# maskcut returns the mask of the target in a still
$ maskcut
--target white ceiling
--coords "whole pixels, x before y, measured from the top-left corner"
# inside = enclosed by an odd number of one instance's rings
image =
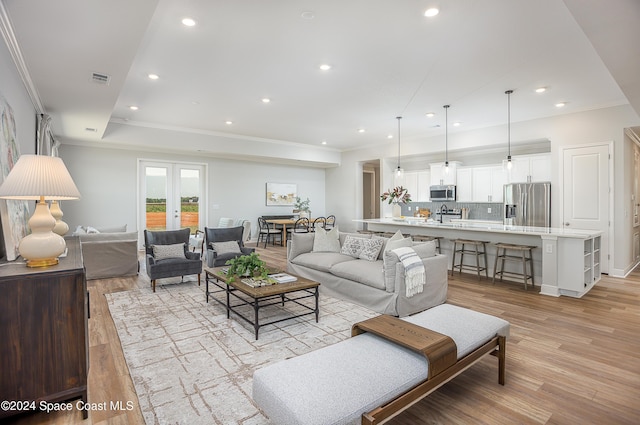
[[[64,142],[101,142],[111,133],[142,128],[247,140],[280,141],[317,147],[326,140],[326,149],[348,150],[397,139],[397,116],[402,115],[402,139],[416,140],[444,133],[444,104],[450,104],[449,123],[462,122],[453,132],[504,124],[507,120],[507,89],[515,89],[511,99],[511,118],[513,122],[631,103],[640,112],[640,68],[637,49],[640,0],[407,0],[397,1],[379,0],[207,0],[2,0],[4,20],[12,31],[37,103],[52,117],[54,133]],[[110,75],[108,86],[91,82],[92,71]],[[427,19],[422,13],[433,4],[440,8],[440,15]],[[188,16],[196,20],[196,27],[182,26],[181,19]],[[331,64],[332,70],[320,71],[319,64]],[[545,94],[535,94],[534,88],[547,87]],[[146,77],[150,72],[160,76],[155,82]],[[553,106],[560,101],[568,103],[562,109]],[[272,99],[268,105],[260,101],[264,96]],[[426,118],[426,112],[436,112],[435,118]]]

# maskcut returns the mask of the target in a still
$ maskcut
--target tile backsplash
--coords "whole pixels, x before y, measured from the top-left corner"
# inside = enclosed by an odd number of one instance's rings
[[[447,209],[457,209],[468,208],[469,211],[467,219],[502,221],[504,213],[504,205],[501,203],[482,203],[460,202],[451,202],[412,202],[408,204],[401,204],[402,211],[402,215],[407,216],[413,216],[417,208],[430,210],[434,217],[436,212],[443,204],[447,205]]]

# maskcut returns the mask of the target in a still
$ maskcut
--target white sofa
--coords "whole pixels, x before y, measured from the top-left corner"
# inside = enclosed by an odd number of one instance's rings
[[[217,227],[222,228],[226,228],[242,226],[244,230],[243,231],[243,243],[249,241],[251,237],[251,221],[244,219],[238,219],[226,218],[224,217],[220,219]]]
[[[447,297],[447,256],[436,254],[434,242],[415,243],[404,240],[407,244],[411,244],[421,258],[426,272],[426,281],[422,292],[409,297],[406,295],[405,270],[397,255],[391,250],[386,250],[389,239],[365,234],[339,233],[340,252],[322,252],[314,251],[315,233],[293,233],[291,241],[287,244],[287,268],[289,272],[319,282],[321,294],[337,297],[369,308],[379,313],[402,317],[422,311],[445,302]],[[383,240],[383,247],[375,260],[371,261],[343,253],[345,242],[348,236],[363,239],[378,238]]]
[[[138,235],[136,231],[126,232],[126,225],[109,228],[98,228],[78,226],[72,235],[80,237],[81,247],[86,274],[86,279],[96,279],[129,276],[135,275],[139,272],[138,251]]]

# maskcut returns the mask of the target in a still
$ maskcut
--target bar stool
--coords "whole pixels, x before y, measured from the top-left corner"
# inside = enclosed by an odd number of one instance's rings
[[[499,243],[495,245],[497,249],[495,260],[493,279],[493,284],[495,281],[496,275],[500,275],[500,279],[502,282],[504,274],[513,277],[522,277],[525,290],[527,290],[527,282],[530,278],[532,287],[534,287],[532,251],[536,246],[520,245],[503,243]],[[504,269],[505,261],[517,262],[521,262],[522,266],[522,273],[505,271]],[[526,268],[527,262],[529,265],[529,274],[527,274]],[[500,259],[500,270],[498,270],[498,262]],[[513,253],[514,251],[520,255]],[[506,251],[512,251],[511,253]]]
[[[484,271],[486,277],[488,280],[486,244],[489,242],[483,241],[460,239],[456,239],[451,242],[453,242],[451,275],[453,276],[456,267],[458,267],[461,274],[463,269],[475,270],[478,276],[479,281],[481,277],[479,272]],[[475,255],[476,263],[475,265],[464,264],[464,253]],[[457,253],[460,253],[460,260],[459,265],[455,263]],[[483,266],[480,265],[480,259],[483,258]],[[470,246],[472,248],[466,248],[465,245]]]
[[[437,251],[440,255],[441,251],[441,247],[440,240],[444,237],[440,236],[439,236],[417,235],[413,235],[412,237],[413,241],[418,242],[422,242],[435,241]]]

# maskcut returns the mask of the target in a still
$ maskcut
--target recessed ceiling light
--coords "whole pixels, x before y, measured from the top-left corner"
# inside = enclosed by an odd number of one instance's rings
[[[260,100],[264,103],[270,103],[271,99],[269,98],[263,98]]]
[[[149,75],[148,73],[148,78],[152,80],[156,80],[160,78],[159,77],[157,74],[150,73]]]
[[[540,88],[536,88],[535,91],[537,93],[544,93],[546,91],[546,87],[538,87]]]
[[[567,104],[564,102],[558,102],[560,103],[556,103],[555,105],[557,108],[561,108],[565,106]]]
[[[427,112],[429,113],[426,113],[426,117],[431,118],[435,116],[435,113],[431,112]]]
[[[224,122],[226,123],[224,124],[231,125],[234,123],[232,121],[228,120]]]
[[[323,140],[321,143],[322,145],[326,145],[327,143],[328,142]]]
[[[128,107],[130,108],[128,109],[135,111],[136,111],[140,108],[138,106],[132,105]]]
[[[359,133],[364,133],[365,131],[365,129],[361,128],[359,129],[358,130]]]
[[[461,122],[456,122],[452,124],[454,125],[452,126],[457,127],[461,125]]]
[[[319,66],[320,70],[326,71],[331,69],[331,65],[327,64],[323,64]]]
[[[309,20],[314,19],[315,15],[314,12],[310,11],[304,11],[306,12],[302,12],[301,17],[304,19]]]
[[[196,23],[194,19],[190,18],[186,17],[188,18],[183,18],[181,22],[182,22],[183,25],[190,27],[192,27],[196,25]]]
[[[392,134],[388,134],[387,137],[387,139],[392,139],[393,137],[393,135]]]
[[[439,14],[439,9],[435,8],[430,8],[426,10],[424,14],[425,17],[433,17]]]

